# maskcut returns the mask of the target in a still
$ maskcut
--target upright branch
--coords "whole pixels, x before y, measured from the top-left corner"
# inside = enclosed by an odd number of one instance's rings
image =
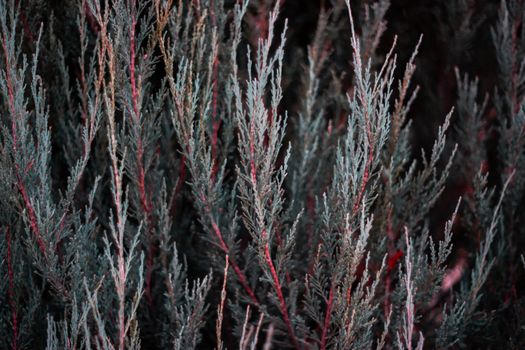
[[[270,47],[274,41],[275,24],[279,11],[279,1],[277,1],[273,11],[269,14],[267,38],[259,39],[253,65],[248,51],[248,78],[246,91],[242,92],[235,69],[232,81],[235,99],[236,117],[239,130],[239,139],[238,150],[241,155],[241,167],[237,169],[240,182],[241,206],[244,216],[245,224],[249,229],[258,250],[261,267],[267,275],[277,297],[279,308],[289,337],[296,350],[300,348],[289,313],[278,269],[275,265],[271,252],[272,232],[277,227],[283,198],[282,184],[286,175],[286,164],[289,154],[286,155],[283,166],[277,168],[276,165],[282,143],[286,121],[278,112],[278,106],[282,97],[281,82],[283,52],[285,41],[286,24],[273,57],[270,56]],[[257,76],[251,75],[252,69]],[[269,94],[269,106],[266,105]]]
[[[403,318],[404,322],[402,330],[398,334],[398,346],[403,349],[409,350],[413,350],[413,338],[415,319],[415,313],[414,296],[416,292],[414,285],[413,278],[412,243],[411,243],[408,235],[408,231],[405,227],[405,241],[406,245],[405,266],[406,270],[404,274],[404,287],[406,292],[405,311]],[[422,350],[424,343],[424,338],[421,332],[419,334],[419,340],[415,349]]]
[[[118,298],[118,350],[124,350],[126,337],[125,316],[126,287],[127,273],[127,267],[125,263],[124,241],[125,223],[125,213],[122,206],[123,201],[122,194],[122,181],[124,161],[122,158],[120,166],[117,155],[117,145],[115,115],[115,86],[116,60],[111,42],[108,37],[103,39],[106,46],[107,44],[108,67],[109,79],[105,91],[105,97],[106,112],[108,116],[108,149],[111,163],[112,193],[115,210],[114,218],[116,222],[112,226],[112,236],[116,247],[117,265],[116,271],[113,272],[113,277]],[[112,263],[113,259],[109,257]]]
[[[118,302],[117,313],[117,341],[119,350],[125,350],[130,329],[135,319],[135,314],[139,304],[142,293],[142,260],[139,269],[139,279],[136,286],[136,290],[129,314],[127,317],[127,292],[131,285],[129,276],[136,249],[141,228],[137,227],[137,233],[132,239],[129,247],[126,252],[126,246],[128,239],[127,232],[127,218],[128,202],[124,195],[123,188],[124,167],[127,149],[119,151],[120,145],[117,135],[116,110],[116,91],[117,53],[115,49],[119,44],[119,37],[113,38],[108,30],[109,15],[110,9],[105,9],[104,14],[97,3],[96,14],[101,30],[101,51],[105,52],[107,74],[107,79],[104,83],[104,102],[108,125],[107,135],[108,145],[108,152],[110,160],[111,188],[114,210],[110,212],[110,234],[116,251],[115,255],[111,251],[111,244],[105,236],[105,254],[110,266],[110,271],[114,284]],[[128,340],[131,344],[135,342],[133,333],[133,337]],[[122,154],[120,161],[118,152]]]
[[[159,44],[166,72],[170,95],[173,106],[172,122],[181,148],[182,158],[181,172],[188,168],[192,178],[192,189],[200,215],[205,221],[205,225],[218,244],[220,250],[228,257],[228,261],[238,279],[240,284],[255,305],[259,305],[259,301],[246,276],[235,259],[235,253],[231,248],[231,244],[224,235],[215,214],[220,205],[217,201],[219,193],[224,190],[223,183],[223,170],[219,166],[213,145],[217,142],[218,132],[218,125],[214,115],[213,99],[208,98],[217,87],[216,76],[212,71],[212,78],[211,91],[202,91],[200,86],[191,79],[200,82],[200,76],[193,77],[194,66],[200,64],[193,56],[182,58],[175,73],[174,65],[176,61],[177,37],[170,38],[173,42],[168,41],[166,37],[159,34]],[[197,101],[207,105],[212,104],[213,129],[211,139],[206,138],[201,116],[198,120],[196,114],[198,108]],[[181,3],[177,11],[172,11],[171,17],[173,25],[180,25],[182,18]],[[205,35],[204,30],[200,27],[193,29],[195,35]],[[168,14],[162,12],[159,8],[158,12],[163,19],[161,23],[167,22]],[[236,22],[240,21],[247,5],[243,5],[242,12],[237,14]],[[184,179],[180,178],[176,190],[177,192]],[[214,40],[212,50],[216,51],[218,47]],[[212,63],[213,71],[219,67]],[[210,111],[206,107],[205,116]],[[216,59],[214,52],[212,60]],[[198,100],[200,95],[203,101]],[[212,147],[208,147],[210,141]]]
[[[153,212],[153,204],[149,195],[148,197],[146,186],[146,171],[144,159],[145,146],[143,138],[145,121],[142,120],[141,105],[141,89],[142,81],[141,76],[137,74],[136,70],[137,66],[136,59],[138,49],[136,39],[137,35],[136,31],[137,23],[137,6],[135,1],[131,1],[129,10],[130,16],[129,41],[129,73],[131,93],[131,122],[133,126],[134,133],[132,136],[136,143],[135,155],[136,159],[137,183],[139,198],[142,214],[146,227],[148,246],[146,262],[146,276],[145,280],[146,286],[146,296],[150,305],[152,304],[151,283],[154,264],[155,246],[155,238]]]
[[[387,139],[390,126],[390,98],[392,91],[393,76],[396,63],[396,58],[393,54],[397,39],[396,37],[379,71],[372,76],[370,59],[364,65],[362,61],[360,45],[356,32],[349,0],[346,0],[350,22],[352,51],[353,55],[353,67],[355,86],[353,95],[348,95],[352,114],[348,121],[349,127],[347,140],[354,140],[352,133],[356,132],[355,127],[359,128],[358,136],[363,146],[351,146],[357,148],[353,151],[359,157],[357,162],[353,162],[353,175],[354,199],[351,211],[356,215],[362,204],[368,186],[380,161],[380,154]]]
[[[18,81],[24,77],[25,66],[19,73],[15,50],[15,28],[14,23],[11,32],[8,27],[7,19],[3,16],[1,26],[1,36],[5,67],[4,76],[7,92],[6,98],[8,102],[9,112],[11,119],[11,131],[12,153],[16,185],[21,196],[27,213],[29,226],[34,236],[39,249],[44,259],[47,259],[47,245],[44,238],[41,233],[33,204],[27,191],[27,187],[25,180],[27,173],[31,170],[34,159],[25,159],[19,151],[19,142],[26,140],[18,140],[19,128],[24,126],[27,121],[27,113],[24,107],[16,106],[15,93],[23,93],[22,87],[23,81]],[[22,161],[26,165],[21,165]]]

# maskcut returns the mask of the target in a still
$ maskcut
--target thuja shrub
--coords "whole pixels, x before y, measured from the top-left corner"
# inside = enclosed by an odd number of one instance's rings
[[[525,7],[521,1],[503,0],[489,29],[497,70],[483,87],[453,65],[463,44],[476,36],[494,5],[479,1],[451,1],[444,10],[451,22],[442,32],[453,32],[444,77],[452,77],[450,92],[454,97],[429,147],[418,148],[411,109],[420,89],[412,81],[424,36],[410,42],[387,34],[388,0],[354,2],[334,0],[320,6],[306,49],[287,38],[299,35],[281,12],[284,1],[170,0],[67,0],[54,7],[51,2],[6,0],[0,2],[0,274],[0,348],[5,349],[400,349],[520,347],[524,345],[523,254],[524,219],[521,208],[525,192],[525,92]],[[398,41],[412,48],[398,57]]]

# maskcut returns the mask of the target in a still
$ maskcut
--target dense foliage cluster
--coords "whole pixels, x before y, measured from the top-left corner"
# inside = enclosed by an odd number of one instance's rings
[[[1,0],[0,13],[0,349],[374,349],[520,348],[525,346],[524,242],[525,214],[521,210],[525,193],[525,4],[520,0],[485,1],[453,0],[424,7],[433,19],[422,29],[408,30],[419,7],[389,0],[364,1],[182,0]]]

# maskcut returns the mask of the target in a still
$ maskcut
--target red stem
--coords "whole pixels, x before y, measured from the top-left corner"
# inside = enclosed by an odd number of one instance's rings
[[[146,220],[149,245],[146,262],[145,293],[150,307],[153,303],[151,292],[151,280],[153,271],[155,248],[152,223],[152,206],[151,201],[146,192],[144,161],[143,162],[144,150],[141,133],[139,102],[139,96],[136,79],[135,64],[136,66],[135,57],[136,51],[135,36],[136,20],[133,16],[130,31],[130,80],[132,96],[133,114],[133,118],[139,130],[137,137],[137,153],[138,185],[139,195],[141,204]]]
[[[99,33],[100,29],[100,27],[97,21],[94,17],[92,12],[87,4],[87,2],[85,2],[84,5],[84,9],[86,13],[86,16],[87,22],[92,32],[96,35]]]
[[[301,349],[293,331],[293,327],[290,320],[284,296],[282,292],[282,288],[275,268],[272,260],[268,243],[266,243],[264,248],[265,254],[265,259],[271,273],[274,285],[279,301],[281,312],[289,334],[293,344],[296,349]],[[262,234],[262,238],[266,240],[267,233],[263,228]]]
[[[47,258],[45,244],[37,224],[37,219],[33,207],[27,194],[26,188],[21,176],[19,166],[16,162],[16,157],[18,149],[17,128],[16,123],[17,115],[14,103],[14,91],[11,78],[11,75],[9,71],[11,66],[9,60],[9,53],[7,47],[5,33],[2,37],[2,46],[5,54],[6,76],[6,81],[9,98],[9,104],[11,115],[11,132],[13,148],[13,156],[15,159],[15,174],[17,181],[17,186],[22,196],[26,209],[28,213],[30,226],[36,238],[40,250],[44,257]]]
[[[16,170],[17,186],[22,196],[29,217],[29,221],[30,227],[37,241],[37,244],[44,258],[47,258],[46,245],[38,227],[37,220],[34,210],[26,191],[26,188],[23,182],[19,173],[19,168],[17,163],[15,166]]]
[[[218,238],[220,247],[224,253],[228,255],[228,260],[230,264],[234,270],[241,284],[252,300],[256,305],[259,305],[259,302],[254,292],[248,284],[247,279],[245,275],[238,266],[229,253],[229,249],[223,238],[222,234],[218,226],[215,221],[211,217],[211,224],[215,234]]]
[[[19,7],[19,0],[18,0],[16,1],[15,2],[15,7],[19,8],[19,10],[19,15],[26,37],[33,43],[34,41],[34,37],[24,12],[22,8],[20,8]]]
[[[295,336],[292,324],[288,312],[280,281],[271,257],[269,243],[266,241],[264,248],[265,259],[271,274],[275,290],[276,291],[280,306],[280,310],[282,314],[288,333],[295,348],[300,349],[299,344]],[[257,183],[257,173],[255,161],[255,144],[254,140],[255,136],[254,124],[251,120],[249,134],[250,150],[250,166],[251,178],[254,186],[256,187]],[[263,241],[267,239],[267,231],[263,228],[261,235]],[[271,125],[271,120],[268,121]]]

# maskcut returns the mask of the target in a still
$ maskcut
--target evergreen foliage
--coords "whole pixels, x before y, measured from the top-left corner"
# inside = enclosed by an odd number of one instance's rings
[[[331,349],[423,349],[525,347],[524,241],[525,217],[521,209],[525,192],[525,5],[520,0],[501,0],[499,7],[489,1],[455,0],[428,10],[447,18],[435,26],[451,42],[444,54],[443,84],[433,88],[425,36],[392,36],[386,18],[399,4],[387,0],[365,1],[334,0],[321,2],[307,46],[301,48],[298,20],[290,16],[293,1],[251,0],[65,0],[57,4],[39,0],[2,0],[0,8],[0,349]],[[476,65],[463,69],[461,52],[482,35],[492,38],[491,54],[497,69],[492,77],[472,78]],[[427,124],[434,134],[430,143],[421,141],[421,117],[434,103],[440,115],[439,125]],[[405,24],[392,24],[394,32]]]

